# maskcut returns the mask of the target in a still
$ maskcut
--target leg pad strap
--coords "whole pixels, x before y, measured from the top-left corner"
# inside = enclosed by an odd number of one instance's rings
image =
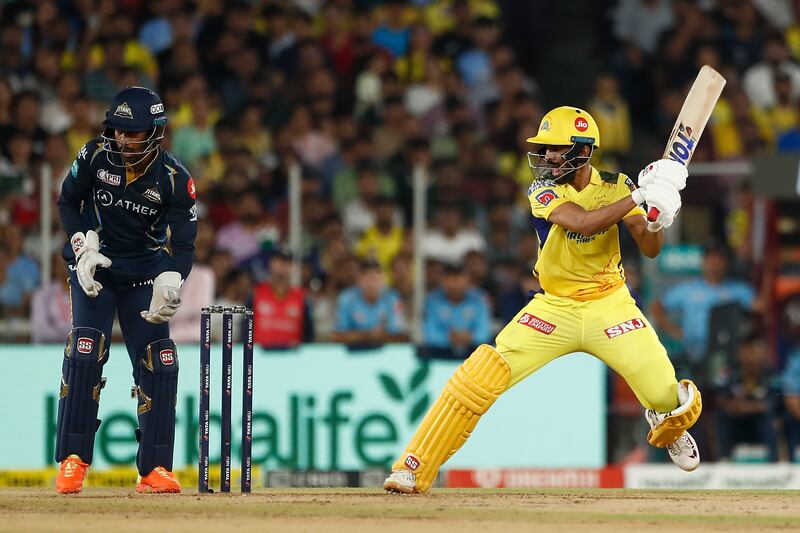
[[[655,413],[652,420],[648,417],[652,427],[648,435],[648,441],[651,445],[662,448],[674,443],[685,431],[692,427],[699,418],[702,411],[702,398],[700,392],[691,380],[685,379],[678,384],[678,394],[681,405],[668,413]]]

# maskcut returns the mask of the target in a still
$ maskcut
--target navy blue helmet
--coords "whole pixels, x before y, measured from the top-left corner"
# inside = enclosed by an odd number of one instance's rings
[[[163,103],[158,95],[149,88],[131,86],[126,88],[116,95],[107,111],[104,123],[105,129],[102,136],[107,157],[110,163],[116,166],[134,165],[146,159],[149,154],[159,149],[164,136],[167,119]],[[125,141],[124,146],[120,146],[115,135],[115,130],[126,132],[149,132],[141,141]]]

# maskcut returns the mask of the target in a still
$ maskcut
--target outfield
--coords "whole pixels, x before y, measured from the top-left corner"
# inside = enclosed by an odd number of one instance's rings
[[[799,494],[793,491],[685,491],[616,489],[520,490],[438,489],[425,496],[392,496],[376,489],[261,489],[248,496],[215,494],[201,497],[194,492],[177,496],[135,495],[132,489],[87,488],[82,495],[63,497],[44,489],[0,489],[0,532],[85,532],[96,526],[115,533],[159,530],[192,533],[227,531],[324,531],[328,533],[362,531],[451,531],[455,532],[560,531],[671,531],[684,525],[694,533],[702,531],[734,531],[800,530]]]

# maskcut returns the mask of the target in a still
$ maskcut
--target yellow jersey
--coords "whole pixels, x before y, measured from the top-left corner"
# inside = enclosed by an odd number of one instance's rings
[[[603,232],[589,237],[566,229],[547,220],[554,209],[565,202],[572,202],[588,210],[594,210],[613,203],[628,196],[635,187],[631,179],[624,174],[599,171],[592,167],[590,182],[579,192],[568,183],[560,184],[548,179],[535,180],[527,191],[539,244],[539,252],[534,271],[545,293],[583,301],[596,299],[608,295],[624,284],[625,278],[621,257],[618,224]],[[626,214],[624,218],[638,215],[645,216],[645,211],[637,206]]]

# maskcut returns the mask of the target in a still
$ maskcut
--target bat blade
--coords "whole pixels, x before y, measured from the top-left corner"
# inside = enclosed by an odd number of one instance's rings
[[[665,147],[663,158],[675,160],[685,166],[689,164],[701,136],[726,83],[725,77],[708,65],[703,65],[687,95]],[[657,209],[651,207],[648,213],[648,220],[655,221],[659,213]]]

